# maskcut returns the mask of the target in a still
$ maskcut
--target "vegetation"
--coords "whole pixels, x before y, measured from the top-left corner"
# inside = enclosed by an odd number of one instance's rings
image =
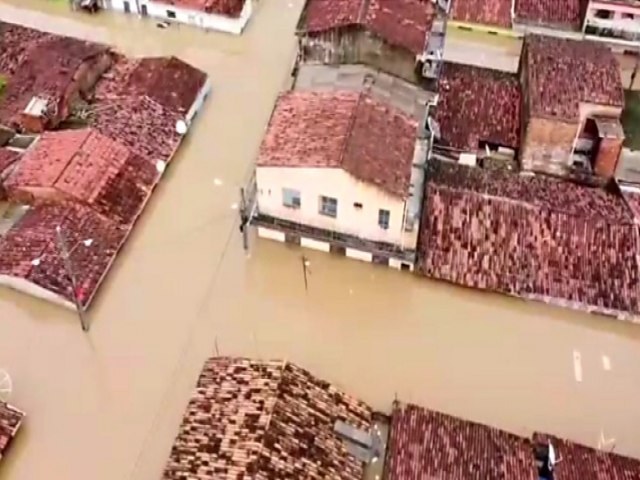
[[[0,75],[0,96],[1,96],[7,84],[7,80],[6,77],[1,74]]]
[[[625,135],[625,140],[624,145],[633,150],[640,150],[640,91],[635,91],[627,90],[625,93],[625,107],[622,114],[622,123]]]

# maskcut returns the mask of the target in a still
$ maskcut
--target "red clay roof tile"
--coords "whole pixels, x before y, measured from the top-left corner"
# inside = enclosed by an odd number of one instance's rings
[[[304,31],[311,33],[325,31],[350,25],[359,25],[379,36],[390,44],[405,48],[416,54],[420,54],[424,51],[434,18],[435,12],[431,2],[422,0],[309,0],[304,13],[303,26]]]
[[[638,293],[640,278],[636,256],[637,248],[635,229],[630,212],[620,197],[597,188],[585,187],[541,176],[527,177],[500,172],[488,172],[478,168],[433,161],[429,167],[420,245],[420,271],[426,275],[471,287],[492,290],[518,296],[566,305],[585,310],[593,309],[610,314],[639,312]]]
[[[3,458],[12,440],[20,428],[25,414],[17,409],[1,401],[0,402],[0,462]]]
[[[497,26],[504,28],[511,28],[511,12],[512,0],[484,0],[480,2],[476,0],[452,0],[451,13],[450,15],[453,20],[466,23]]]
[[[342,440],[334,431],[335,421],[341,420],[357,428],[368,431],[371,427],[372,413],[370,407],[296,366],[282,361],[257,361],[240,358],[215,357],[207,361],[188,406],[162,480],[184,480],[188,478],[231,480],[242,478],[257,478],[285,480],[317,480],[324,479],[361,480],[363,473],[363,463],[348,453]]]
[[[579,41],[534,35],[526,36],[523,52],[527,78],[527,87],[526,94],[531,116],[549,117],[576,122],[579,118],[579,106],[581,102],[591,103],[622,108],[624,101],[623,89],[618,65],[610,49],[605,45],[590,41]]]
[[[537,472],[532,449],[526,439],[507,432],[409,404],[405,405],[396,403],[393,408],[385,471],[387,480],[423,480],[427,479],[458,480],[482,479],[537,480]]]
[[[157,3],[182,8],[200,11],[205,13],[222,15],[232,17],[239,17],[246,1],[252,1],[250,0],[157,0]]]
[[[73,250],[71,258],[77,276],[78,286],[77,294],[82,305],[86,306],[94,296],[104,276],[105,276],[130,230],[130,226],[123,226],[104,218],[90,208],[75,204],[40,205],[32,209],[7,232],[0,240],[0,274],[23,278],[70,301],[74,298],[73,289],[61,256],[57,240],[56,227],[60,225],[69,248]],[[93,244],[89,247],[85,248],[79,243],[87,239],[93,239]],[[36,259],[42,259],[38,266],[31,263]]]
[[[136,66],[131,72],[127,82],[123,87],[122,92],[131,95],[146,95],[164,107],[184,114],[189,110],[206,81],[207,75],[202,71],[175,57],[158,57],[156,58],[145,58],[139,61]]]
[[[519,147],[521,104],[521,90],[516,76],[507,73],[475,67],[446,63],[443,69],[439,87],[439,98],[435,117],[440,128],[441,140],[445,145],[464,150],[475,150],[479,148],[479,141],[486,141],[514,148]]]
[[[582,16],[585,6],[585,0],[515,0],[514,5],[515,21],[522,23],[560,27],[576,30],[580,28],[582,24]]]
[[[556,457],[563,459],[556,464],[554,469],[555,479],[564,480],[640,480],[640,460],[613,453],[595,449],[547,434],[536,433],[533,440],[539,444],[545,444],[550,440],[556,452]]]
[[[416,136],[417,122],[399,110],[357,92],[322,92],[297,91],[285,93],[279,97],[260,150],[258,166],[273,167],[342,168],[361,181],[373,184],[393,195],[405,197],[408,193]]]

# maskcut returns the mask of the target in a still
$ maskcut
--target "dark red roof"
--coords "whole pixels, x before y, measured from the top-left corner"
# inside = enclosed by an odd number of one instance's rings
[[[0,148],[0,181],[3,177],[3,175],[7,169],[17,161],[20,156],[18,152],[5,148]]]
[[[640,480],[640,460],[605,451],[595,449],[547,434],[536,433],[533,440],[544,445],[550,440],[556,452],[556,457],[563,459],[556,464],[554,475],[559,480]]]
[[[636,254],[638,248],[632,216],[621,197],[597,188],[585,187],[541,176],[528,177],[433,161],[429,168],[419,253],[419,270],[425,275],[475,288],[485,289],[611,314],[638,312],[638,290],[640,279]]]
[[[445,63],[439,86],[439,98],[435,116],[440,128],[442,144],[465,150],[477,150],[479,141],[486,141],[514,148],[519,147],[521,104],[521,94],[520,85],[516,76],[504,72],[456,64]]]
[[[0,461],[2,460],[12,440],[21,426],[21,424],[25,414],[17,409],[1,401],[0,402]]]
[[[175,57],[156,57],[154,58],[145,58],[139,61],[129,76],[127,83],[123,85],[122,93],[145,95],[164,107],[184,114],[189,110],[206,81],[207,75],[202,71]]]
[[[2,75],[10,77],[16,72],[18,65],[20,65],[30,50],[38,44],[44,41],[49,40],[55,37],[55,35],[14,24],[2,22],[0,22],[0,71]]]
[[[485,0],[481,1],[473,0],[452,0],[450,17],[456,21],[474,24],[491,25],[506,28],[511,28],[511,12],[512,0]]]
[[[360,180],[375,185],[396,196],[405,197],[408,193],[416,136],[417,122],[399,110],[357,92],[327,92],[296,91],[283,94],[279,97],[260,150],[258,166],[273,167],[342,168]]]
[[[0,122],[10,125],[14,116],[22,111],[34,96],[47,96],[57,99],[61,98],[74,78],[80,65],[86,60],[109,49],[105,46],[68,37],[54,36],[40,40],[24,54],[24,59],[18,64],[3,93],[0,105]]]
[[[246,1],[252,1],[250,0],[157,0],[157,3],[188,9],[195,10],[211,14],[215,14],[233,17],[239,17]]]
[[[579,104],[585,102],[623,108],[624,98],[619,67],[609,47],[600,43],[589,41],[580,41],[535,35],[530,35],[526,37],[523,53],[527,76],[527,98],[531,115],[553,118],[574,122],[579,121]]]
[[[386,41],[390,44],[405,48],[415,54],[420,54],[424,51],[431,28],[435,14],[434,9],[430,1],[422,0],[308,0],[303,19],[303,30],[307,32],[319,32],[351,25],[359,25],[371,31]]]
[[[9,178],[4,183],[9,194],[31,188],[44,189],[54,189],[69,198],[92,206],[98,211],[121,223],[131,223],[137,218],[152,190],[159,179],[159,173],[153,163],[132,152],[126,147],[91,129],[45,132],[35,145],[27,151]],[[37,197],[39,190],[34,190]]]
[[[562,27],[576,30],[581,28],[582,22],[582,15],[589,0],[515,0],[514,4],[515,22],[556,27]]]
[[[396,402],[394,406],[389,437],[385,478],[389,480],[462,480],[479,479],[537,480],[537,471],[532,448],[526,439],[498,429],[429,410],[410,404],[404,405]]]
[[[83,305],[87,305],[93,297],[130,230],[130,226],[122,226],[103,217],[90,208],[75,204],[41,205],[32,209],[0,239],[0,274],[22,278],[73,302],[73,289],[61,256],[55,228],[60,225],[69,248],[73,249],[71,260],[77,276],[78,286],[78,297]],[[85,248],[80,242],[91,238],[94,244]],[[31,263],[36,259],[42,259],[38,266]]]

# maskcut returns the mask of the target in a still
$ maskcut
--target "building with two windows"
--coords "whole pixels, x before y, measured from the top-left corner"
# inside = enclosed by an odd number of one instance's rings
[[[294,243],[324,251],[338,252],[356,259],[388,264],[405,269],[413,269],[423,186],[423,163],[426,157],[423,143],[417,139],[418,121],[401,110],[373,97],[365,91],[292,91],[282,94],[278,99],[259,153],[256,171],[257,205],[258,214],[255,220],[260,236]]]

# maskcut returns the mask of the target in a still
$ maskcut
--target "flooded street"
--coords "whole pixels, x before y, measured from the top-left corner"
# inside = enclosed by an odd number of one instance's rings
[[[35,0],[1,0],[0,19],[109,43],[130,55],[177,55],[210,74],[213,91],[89,312],[91,331],[84,335],[75,314],[5,289],[0,290],[0,367],[10,371],[15,385],[11,403],[29,414],[0,470],[0,479],[23,480],[57,479],[128,480],[159,480],[193,385],[205,359],[214,353],[288,359],[369,402],[375,409],[388,410],[394,397],[523,434],[540,429],[597,447],[599,437],[616,438],[616,452],[640,456],[640,326],[445,285],[386,268],[307,251],[311,272],[306,293],[299,249],[252,237],[250,257],[244,254],[237,224],[238,187],[247,179],[277,93],[288,79],[295,49],[294,30],[303,0],[261,0],[244,35],[239,38],[177,26],[161,31],[153,22],[118,14],[90,17],[69,12],[66,2]],[[20,10],[18,6],[39,10],[65,20]],[[581,380],[574,365],[574,351],[580,355]]]

